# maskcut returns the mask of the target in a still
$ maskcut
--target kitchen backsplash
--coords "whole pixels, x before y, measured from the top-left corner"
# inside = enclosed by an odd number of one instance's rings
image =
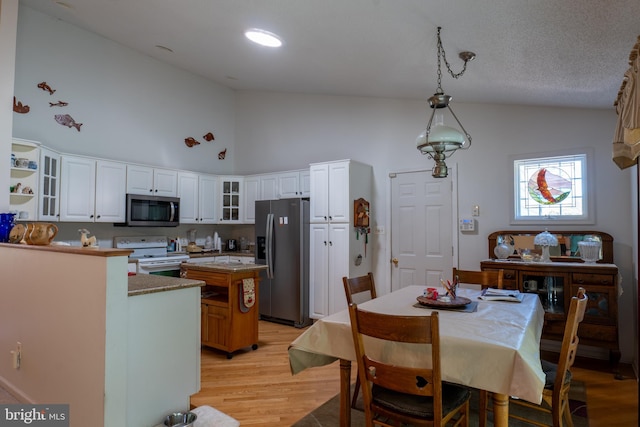
[[[79,229],[86,229],[90,231],[89,236],[96,236],[100,248],[113,248],[113,236],[129,236],[166,235],[169,239],[178,237],[186,239],[188,230],[197,229],[197,244],[203,245],[207,236],[213,236],[216,231],[223,243],[228,239],[236,239],[239,243],[242,236],[252,243],[255,239],[254,224],[245,224],[231,225],[223,224],[205,225],[187,224],[176,227],[118,227],[104,223],[79,223],[57,222],[58,232],[54,241],[68,243],[72,246],[81,246]]]

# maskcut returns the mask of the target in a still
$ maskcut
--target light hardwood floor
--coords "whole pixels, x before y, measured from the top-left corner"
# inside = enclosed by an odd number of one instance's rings
[[[237,352],[231,360],[226,359],[226,353],[202,348],[201,391],[190,399],[193,407],[209,405],[237,419],[242,426],[281,427],[291,425],[339,392],[339,367],[337,363],[323,367],[308,369],[294,376],[290,372],[287,351],[288,346],[304,330],[260,320],[259,329],[259,348],[254,351],[249,349]],[[625,365],[623,372],[625,379],[616,381],[606,367],[597,363],[588,363],[587,368],[575,367],[573,371],[575,378],[586,383],[590,427],[629,427],[638,425],[638,384],[630,368]]]

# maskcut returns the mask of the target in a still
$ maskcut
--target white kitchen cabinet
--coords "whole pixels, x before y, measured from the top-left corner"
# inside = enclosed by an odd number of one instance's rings
[[[244,180],[244,178],[240,176],[221,176],[220,181],[219,213],[220,213],[219,223],[228,223],[226,224],[242,223],[243,217],[241,212],[244,205],[242,191]]]
[[[278,192],[279,198],[290,198],[309,197],[310,193],[310,172],[307,168],[306,170],[291,171],[280,173],[278,176]]]
[[[40,152],[40,143],[16,138],[12,140],[11,150],[12,158],[18,160],[19,164],[12,164],[10,172],[9,205],[10,211],[15,211],[21,214],[22,218],[17,214],[15,220],[32,220],[36,219],[38,210],[38,167]]]
[[[46,148],[42,147],[40,151],[39,187],[38,220],[43,221],[55,222],[59,220],[59,212],[60,198],[59,194],[60,188],[60,164],[61,157],[59,153]]]
[[[311,242],[310,253],[310,283],[312,283],[310,295],[310,317],[316,319],[329,315],[347,308],[346,300],[342,283],[342,276],[352,277],[349,266],[351,260],[349,246],[350,235],[352,231],[350,225],[346,223],[328,224],[311,224],[310,237]],[[354,268],[353,275],[365,275],[369,270],[361,274],[355,274]]]
[[[244,223],[255,223],[255,201],[260,200],[272,200],[290,198],[310,197],[310,173],[308,169],[303,170],[299,170],[248,176],[244,177]]]
[[[255,200],[261,200],[260,191],[260,175],[253,175],[244,177],[244,205],[243,214],[244,218],[243,223],[255,223]]]
[[[310,169],[310,222],[347,222],[352,221],[353,201],[361,197],[370,200],[372,184],[372,171],[371,166],[349,160],[343,160],[334,162],[311,164]]]
[[[300,187],[299,189],[301,198],[302,197],[310,197],[310,172],[309,168],[304,170],[300,171],[299,177],[299,181]]]
[[[260,190],[259,194],[260,198],[259,200],[275,200],[279,198],[278,183],[278,174],[266,174],[260,176]]]
[[[372,187],[372,170],[370,166],[348,160],[310,165],[310,205],[311,213],[310,238],[310,317],[315,319],[332,314],[347,307],[341,277],[365,276],[372,268],[371,255],[367,256],[366,245],[370,244],[363,235],[358,235],[353,225],[353,201],[362,198],[371,201]]]
[[[180,199],[180,223],[187,223],[210,224],[216,223],[218,218],[217,211],[217,198],[216,200],[218,177],[213,175],[199,174],[188,172],[179,172],[177,177],[178,183],[178,192],[177,194]]]
[[[125,222],[126,200],[126,165],[122,163],[98,160],[82,157],[63,156],[61,162],[60,221],[75,222],[101,222],[114,223]]]
[[[152,195],[168,197],[177,197],[177,178],[178,172],[175,170],[156,168],[146,166],[127,164],[126,185],[126,192],[132,194]]]

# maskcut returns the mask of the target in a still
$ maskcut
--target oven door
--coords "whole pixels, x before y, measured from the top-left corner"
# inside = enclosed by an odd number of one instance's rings
[[[160,261],[144,260],[138,260],[138,273],[173,277],[180,277],[180,265],[182,262],[182,260],[166,260]]]

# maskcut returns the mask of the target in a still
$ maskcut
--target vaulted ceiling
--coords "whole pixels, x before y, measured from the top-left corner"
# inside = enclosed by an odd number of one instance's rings
[[[192,72],[234,89],[395,98],[426,99],[435,92],[437,67],[436,32],[442,26],[442,39],[447,58],[454,72],[460,71],[463,62],[457,57],[460,51],[474,51],[477,56],[460,79],[453,79],[443,66],[442,88],[458,102],[516,104],[566,107],[611,108],[628,65],[629,53],[640,33],[640,0],[220,0],[20,0],[20,4],[93,32],[155,58]],[[258,47],[245,39],[243,32],[253,26],[278,34],[285,44],[278,49]]]

